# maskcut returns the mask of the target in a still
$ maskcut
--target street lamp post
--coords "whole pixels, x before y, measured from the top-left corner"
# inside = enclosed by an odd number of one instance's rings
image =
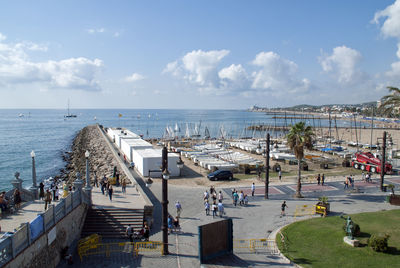
[[[90,207],[92,203],[91,192],[92,188],[90,184],[90,179],[89,162],[89,158],[90,154],[89,151],[87,151],[85,152],[86,164],[86,186],[84,187],[84,191],[85,191],[88,197],[88,203]]]
[[[162,228],[163,236],[162,234],[163,240],[163,255],[167,255],[169,254],[168,249],[168,197],[168,181],[169,177],[168,166],[168,152],[166,147],[164,146],[162,150],[162,203]]]
[[[35,160],[35,152],[32,150],[30,154],[32,159],[32,185],[29,189],[29,191],[33,194],[34,198],[34,200],[38,199],[38,191],[36,177]]]
[[[266,172],[265,177],[266,175],[265,184],[265,190],[264,199],[268,199],[269,197],[269,169],[270,145],[270,135],[271,134],[267,133],[266,144]]]

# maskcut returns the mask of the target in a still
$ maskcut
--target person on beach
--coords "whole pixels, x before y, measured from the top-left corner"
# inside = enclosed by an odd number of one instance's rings
[[[285,209],[288,208],[287,203],[286,205],[286,201],[283,201],[282,205],[281,203],[281,217],[284,216],[285,216]]]
[[[122,193],[126,194],[126,185],[127,187],[126,179],[123,179],[122,184]]]
[[[324,174],[322,174],[321,180],[322,186],[324,186],[325,178]]]
[[[51,203],[52,197],[52,195],[49,189],[46,190],[45,199],[45,210],[47,210],[48,205],[52,204]]]
[[[254,198],[255,188],[255,183],[253,182],[251,186],[252,197],[253,196]]]
[[[42,200],[43,200],[43,199],[45,195],[44,190],[44,186],[43,182],[40,182],[39,187],[39,199]]]
[[[110,201],[112,201],[113,188],[111,184],[108,189],[108,193]]]

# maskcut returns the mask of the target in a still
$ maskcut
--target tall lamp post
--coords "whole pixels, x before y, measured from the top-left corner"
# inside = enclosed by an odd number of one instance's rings
[[[265,177],[266,175],[265,184],[265,192],[264,199],[268,199],[269,197],[269,170],[270,146],[270,135],[271,134],[267,133],[266,142],[266,172]]]
[[[85,191],[88,197],[88,203],[90,207],[92,203],[91,192],[92,188],[90,184],[90,179],[89,162],[89,158],[90,154],[88,150],[85,152],[86,164],[86,186],[84,187],[84,191]]]
[[[168,152],[166,147],[164,146],[162,150],[162,203],[162,228],[163,236],[162,234],[163,240],[163,255],[167,255],[169,254],[168,247],[168,195],[168,181],[169,177],[168,166]]]
[[[30,154],[32,159],[32,185],[29,189],[29,191],[31,191],[33,195],[35,200],[38,199],[38,191],[36,177],[35,160],[35,152],[32,150]]]

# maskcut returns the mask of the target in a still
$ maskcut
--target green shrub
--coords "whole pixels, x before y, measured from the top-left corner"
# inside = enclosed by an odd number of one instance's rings
[[[383,235],[373,235],[369,238],[368,242],[368,246],[372,248],[374,251],[379,252],[386,252],[388,249],[388,240],[390,236],[387,234]]]

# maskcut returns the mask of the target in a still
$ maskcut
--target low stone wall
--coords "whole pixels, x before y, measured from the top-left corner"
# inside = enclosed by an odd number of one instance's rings
[[[66,216],[52,228],[39,237],[38,239],[7,264],[4,266],[7,268],[21,267],[38,268],[45,268],[56,267],[60,261],[60,251],[66,246],[72,244],[74,240],[79,239],[88,208],[86,204],[83,203],[77,207]]]

